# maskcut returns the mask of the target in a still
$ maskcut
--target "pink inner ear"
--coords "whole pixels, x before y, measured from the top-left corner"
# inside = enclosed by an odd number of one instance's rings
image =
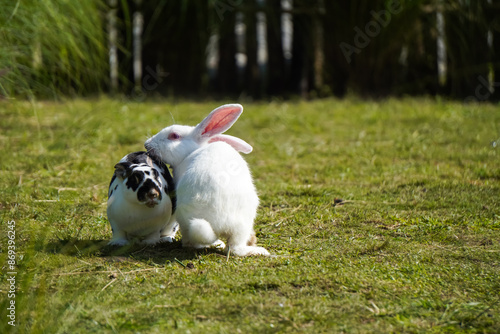
[[[209,122],[204,128],[204,130],[202,133],[203,136],[207,135],[210,136],[221,133],[228,129],[237,119],[241,113],[240,108],[236,107],[227,107],[219,110],[210,117]]]
[[[252,146],[247,143],[243,140],[239,138],[227,135],[219,135],[212,137],[209,141],[209,143],[211,143],[219,141],[227,143],[239,152],[241,152],[247,154],[251,153],[253,149]]]

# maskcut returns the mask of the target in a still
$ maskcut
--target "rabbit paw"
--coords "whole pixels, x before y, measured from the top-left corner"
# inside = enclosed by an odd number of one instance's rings
[[[157,233],[153,233],[152,235],[148,236],[142,240],[141,239],[140,244],[145,245],[153,245],[157,244],[160,240],[160,239]]]
[[[226,247],[225,243],[224,242],[220,240],[217,240],[211,244],[195,244],[185,243],[184,242],[183,247],[193,248],[196,249],[215,248],[221,250],[225,249]]]
[[[172,243],[174,241],[174,237],[170,236],[161,236],[159,240],[159,243]]]
[[[124,246],[129,244],[130,243],[127,239],[123,238],[119,239],[112,239],[108,244],[108,245],[113,246]]]
[[[222,250],[226,248],[226,246],[224,242],[220,240],[216,240],[215,242],[210,245],[210,247],[217,248],[215,249],[220,249]]]
[[[250,256],[255,255],[270,256],[270,254],[266,249],[262,247],[252,246],[236,246],[232,248],[230,248],[230,252],[235,255],[238,256]]]

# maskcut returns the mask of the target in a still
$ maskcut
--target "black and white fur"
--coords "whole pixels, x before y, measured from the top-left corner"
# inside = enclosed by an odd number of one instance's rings
[[[115,166],[115,171],[110,183],[108,195],[107,210],[108,219],[112,227],[113,237],[109,244],[121,246],[137,240],[144,244],[154,244],[160,242],[172,242],[178,229],[178,225],[175,221],[176,198],[173,180],[167,166],[153,155],[146,152],[134,152],[125,156]]]

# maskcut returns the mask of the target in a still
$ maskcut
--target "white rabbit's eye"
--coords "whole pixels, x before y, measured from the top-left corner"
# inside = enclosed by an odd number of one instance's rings
[[[176,140],[180,139],[180,135],[174,132],[172,134],[171,132],[168,136],[168,139],[171,140]]]

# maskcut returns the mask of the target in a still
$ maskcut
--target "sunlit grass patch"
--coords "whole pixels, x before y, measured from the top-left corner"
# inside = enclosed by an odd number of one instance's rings
[[[215,250],[197,251],[182,249],[180,239],[171,244],[146,247],[137,245],[116,249],[106,245],[112,234],[106,216],[107,189],[115,163],[127,153],[143,149],[144,139],[173,122],[194,125],[220,103],[131,102],[105,99],[59,102],[4,102],[0,105],[2,158],[0,162],[2,228],[13,219],[16,223],[16,332],[38,332],[183,332],[477,332],[496,333],[499,329],[500,191],[498,146],[492,145],[500,136],[498,105],[437,102],[427,99],[365,101],[354,99],[340,100],[331,99],[296,103],[279,102],[247,104],[241,117],[228,133],[246,139],[255,149],[246,159],[252,170],[261,201],[255,226],[259,244],[270,250],[274,257],[236,258]],[[3,232],[1,260],[5,266],[7,234]],[[7,270],[2,270],[2,292],[6,297]],[[2,332],[14,329],[2,320]],[[2,298],[2,309],[6,309],[9,298]]]

